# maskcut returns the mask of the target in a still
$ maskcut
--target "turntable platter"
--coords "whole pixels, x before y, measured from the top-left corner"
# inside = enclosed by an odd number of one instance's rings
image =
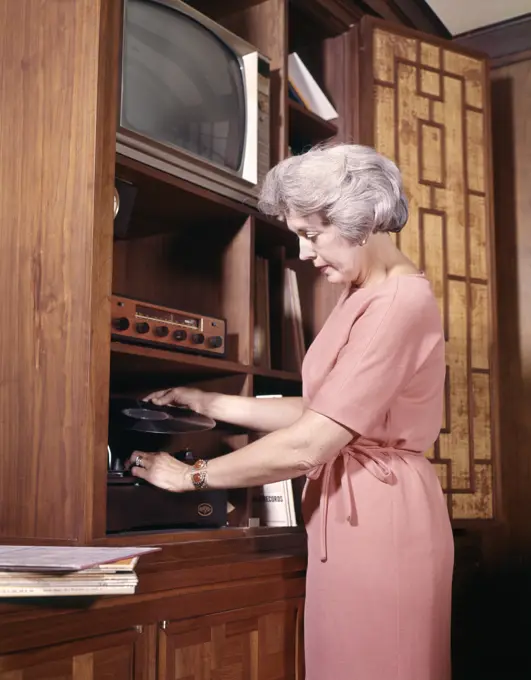
[[[111,415],[118,419],[120,426],[125,429],[140,432],[158,434],[175,434],[204,431],[214,428],[216,424],[214,420],[185,407],[175,406],[160,406],[153,403],[131,398],[111,398],[110,403]]]

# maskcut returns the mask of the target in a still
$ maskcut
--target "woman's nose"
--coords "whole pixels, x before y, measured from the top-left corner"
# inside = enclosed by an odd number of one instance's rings
[[[299,242],[299,260],[306,260],[315,259],[315,253],[311,244],[308,241],[300,239]]]

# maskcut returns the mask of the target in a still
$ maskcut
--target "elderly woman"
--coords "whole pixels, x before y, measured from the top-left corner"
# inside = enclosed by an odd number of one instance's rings
[[[305,618],[306,680],[450,680],[450,608],[453,559],[453,540],[446,504],[435,472],[423,453],[435,442],[441,427],[445,373],[444,340],[438,308],[428,281],[396,247],[388,233],[401,231],[407,220],[407,205],[397,167],[372,149],[355,145],[339,145],[316,149],[281,162],[269,172],[262,190],[260,210],[285,220],[300,242],[300,258],[314,265],[327,280],[344,288],[339,300],[305,357],[303,368],[303,398],[264,400],[175,388],[148,396],[155,404],[183,404],[211,418],[270,433],[258,441],[232,453],[191,468],[164,454],[133,454],[133,474],[176,493],[200,487],[221,488],[247,487],[307,475],[303,507],[308,537],[307,596]]]

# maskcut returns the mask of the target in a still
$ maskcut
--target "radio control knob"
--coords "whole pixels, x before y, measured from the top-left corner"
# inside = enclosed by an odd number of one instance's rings
[[[136,331],[140,334],[144,334],[148,332],[149,332],[150,328],[148,323],[146,322],[140,322],[136,324]]]
[[[129,320],[125,317],[118,317],[120,318],[113,319],[113,320],[112,324],[115,329],[119,331],[124,331],[128,329],[130,325],[130,324]]]
[[[168,336],[169,332],[169,328],[166,326],[159,326],[155,328],[155,334],[159,337],[164,337]]]
[[[218,348],[222,346],[223,342],[223,340],[221,336],[213,336],[208,339],[208,343],[209,347],[214,348]]]
[[[173,334],[173,338],[177,341],[183,341],[185,340],[187,336],[187,332],[183,330],[176,330]]]
[[[195,333],[191,336],[191,340],[193,344],[201,344],[204,342],[205,338],[203,334],[201,333]]]

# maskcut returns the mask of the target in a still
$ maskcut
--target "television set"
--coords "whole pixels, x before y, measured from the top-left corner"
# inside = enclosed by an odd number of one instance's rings
[[[117,153],[176,176],[230,198],[251,204],[255,203],[260,182],[270,166],[269,141],[269,104],[270,80],[268,59],[251,45],[181,0],[124,0],[123,11],[119,115],[117,137]]]

